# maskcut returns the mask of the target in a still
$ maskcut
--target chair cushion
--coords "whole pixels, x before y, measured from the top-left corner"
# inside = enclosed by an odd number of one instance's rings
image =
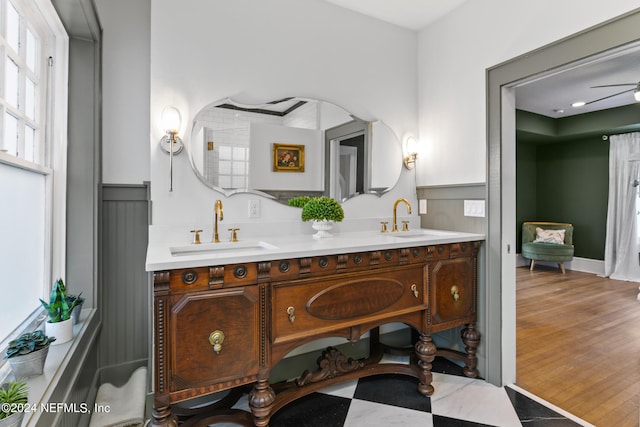
[[[537,242],[522,243],[522,256],[529,259],[560,262],[563,261],[569,261],[572,259],[574,252],[574,246],[562,244]]]
[[[564,244],[565,230],[563,229],[543,229],[539,227],[536,227],[536,237],[534,241],[536,243],[540,242],[560,244]]]

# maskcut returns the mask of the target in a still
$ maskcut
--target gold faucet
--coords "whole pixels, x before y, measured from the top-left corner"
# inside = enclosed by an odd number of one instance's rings
[[[219,198],[215,203],[214,210],[214,229],[213,242],[215,243],[219,243],[218,222],[223,220],[223,209],[222,202]]]
[[[393,219],[392,232],[398,232],[397,221],[397,207],[400,202],[404,202],[406,205],[408,214],[411,214],[411,206],[408,200],[404,198],[400,198],[394,203],[393,212]],[[407,229],[402,231],[408,231],[408,226]]]

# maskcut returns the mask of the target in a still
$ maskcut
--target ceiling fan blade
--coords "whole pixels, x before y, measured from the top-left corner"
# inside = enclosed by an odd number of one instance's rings
[[[624,83],[620,84],[603,85],[593,86],[590,88],[604,88],[608,87],[627,86],[636,86],[640,83]]]
[[[587,105],[597,102],[614,97],[625,93],[630,92],[635,90],[635,88],[633,89],[628,89],[624,91],[620,92],[604,97],[592,101],[586,102],[585,106],[586,105]]]

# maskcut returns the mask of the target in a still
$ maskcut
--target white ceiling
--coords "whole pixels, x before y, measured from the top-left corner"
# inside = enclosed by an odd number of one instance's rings
[[[585,64],[577,64],[555,74],[516,88],[516,105],[518,109],[533,112],[550,117],[557,118],[617,107],[635,103],[633,92],[640,79],[640,49],[637,47],[618,52],[606,54],[598,58],[587,59]],[[595,88],[592,86],[612,85],[616,84],[630,84],[627,86]],[[588,102],[587,105],[577,108],[570,105],[578,101]]]
[[[516,106],[520,109],[555,118],[567,116],[630,104],[634,102],[633,91],[578,108],[570,107],[571,103],[578,101],[588,102],[611,95],[633,86],[591,89],[591,86],[626,83],[636,83],[640,81],[640,48],[636,48],[618,52],[596,60],[586,61],[584,65],[568,67],[568,69],[523,85],[516,88]],[[449,13],[469,0],[324,0],[332,4],[412,30],[420,30]],[[86,11],[91,5],[91,0],[53,0],[54,4],[62,16],[68,31],[76,37],[91,39],[95,39],[96,35],[88,23]],[[553,111],[563,109],[564,113]]]
[[[590,88],[593,86],[626,83],[638,83],[640,79],[640,49],[631,49],[621,53],[616,53],[600,59],[588,61],[580,66],[572,66],[562,72],[516,87],[516,107],[520,109],[555,118],[568,116],[631,104],[635,102],[632,91],[578,108],[570,107],[573,102],[580,101],[589,102],[615,94],[627,89],[633,89],[634,86],[602,88]],[[324,0],[336,5],[388,22],[413,30],[419,30],[444,16],[468,0]],[[562,114],[556,110],[563,110]]]
[[[463,3],[469,0],[359,0],[324,0],[336,5],[403,27],[414,30],[419,30],[445,15]]]

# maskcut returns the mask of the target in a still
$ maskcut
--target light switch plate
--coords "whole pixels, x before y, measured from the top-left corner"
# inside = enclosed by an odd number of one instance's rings
[[[420,199],[419,202],[419,214],[427,214],[427,200],[425,199]]]
[[[485,217],[485,200],[464,200],[464,216],[477,217]]]

